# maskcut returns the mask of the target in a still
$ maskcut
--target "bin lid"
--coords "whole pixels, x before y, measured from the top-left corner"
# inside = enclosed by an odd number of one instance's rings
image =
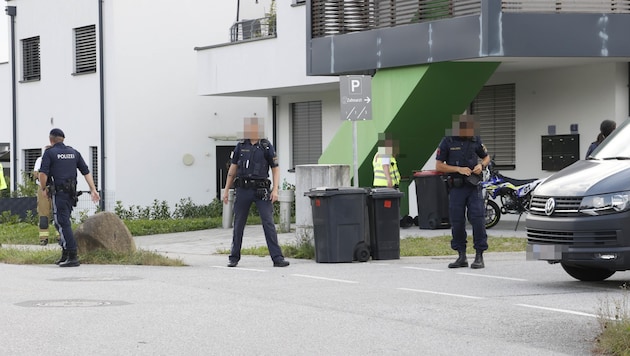
[[[398,198],[404,196],[404,193],[399,191],[398,189],[385,187],[381,187],[379,188],[371,188],[369,191],[369,195],[373,198]]]
[[[365,188],[349,187],[315,187],[317,188],[312,188],[307,192],[304,193],[305,196],[312,197],[332,196],[336,195],[349,194],[367,194],[367,190]]]
[[[431,176],[442,175],[445,173],[435,170],[424,170],[422,171],[414,171],[413,174],[414,177],[420,177]]]

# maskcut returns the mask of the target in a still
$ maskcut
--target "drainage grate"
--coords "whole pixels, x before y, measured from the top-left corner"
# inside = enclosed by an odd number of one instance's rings
[[[83,282],[87,281],[91,282],[96,281],[126,281],[137,280],[141,279],[140,277],[130,276],[85,276],[83,277],[67,277],[55,279],[52,279],[52,281],[72,281]]]
[[[17,306],[28,307],[38,307],[59,308],[64,307],[73,308],[96,307],[119,306],[132,304],[127,302],[121,301],[91,300],[73,299],[63,299],[61,300],[51,300],[29,301],[18,303],[16,303]]]

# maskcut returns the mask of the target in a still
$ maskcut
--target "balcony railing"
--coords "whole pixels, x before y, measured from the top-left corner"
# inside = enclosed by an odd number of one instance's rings
[[[231,42],[235,42],[240,41],[261,38],[276,37],[276,17],[273,16],[255,19],[243,20],[234,23],[230,29],[230,38]]]
[[[434,21],[433,20],[481,14],[482,2],[492,0],[311,0],[311,18],[312,38],[363,31],[379,28],[399,26],[412,23]],[[524,0],[520,1],[508,0],[501,0],[501,11],[506,12],[571,13],[630,13],[630,0]]]

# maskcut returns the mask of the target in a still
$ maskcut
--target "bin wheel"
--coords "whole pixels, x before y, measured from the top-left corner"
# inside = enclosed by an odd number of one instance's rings
[[[369,260],[370,255],[370,251],[368,245],[364,242],[360,242],[355,246],[354,255],[355,259],[360,262],[365,262]]]
[[[437,229],[439,226],[440,225],[437,219],[429,219],[428,222],[429,228],[432,229]]]

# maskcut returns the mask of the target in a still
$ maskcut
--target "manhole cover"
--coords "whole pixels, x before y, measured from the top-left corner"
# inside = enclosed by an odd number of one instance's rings
[[[67,277],[55,279],[51,279],[54,281],[75,281],[79,282],[88,281],[124,281],[137,280],[141,279],[140,277],[130,276],[85,276],[83,277]]]
[[[119,306],[124,305],[129,305],[130,303],[122,301],[91,300],[82,300],[79,299],[75,300],[51,300],[29,301],[18,303],[16,305],[24,307],[49,307],[53,308],[66,307],[74,308],[93,307]]]

